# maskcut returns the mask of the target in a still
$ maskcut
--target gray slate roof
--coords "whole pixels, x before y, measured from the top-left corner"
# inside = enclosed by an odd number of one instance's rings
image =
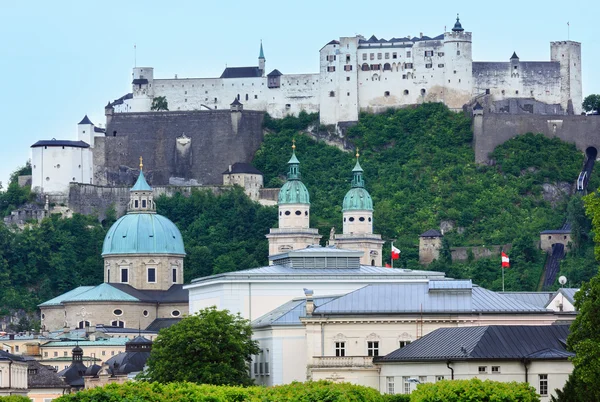
[[[83,119],[78,123],[78,125],[82,125],[87,124],[93,125],[93,124],[86,114]]]
[[[41,364],[35,360],[27,360],[28,368],[28,388],[60,388],[58,389],[68,388],[68,386],[51,367]]]
[[[476,286],[471,286],[470,281],[458,280],[433,280],[420,282],[401,282],[389,284],[379,284],[369,285],[340,297],[315,309],[314,314],[382,314],[405,313],[499,313],[544,313],[553,314],[550,310],[508,297],[492,291]],[[469,287],[465,286],[465,282],[469,282]]]
[[[566,339],[569,333],[569,325],[523,326],[509,325],[503,326],[491,326],[446,328],[440,328],[412,343],[385,356],[373,359],[378,363],[416,361],[478,360],[495,360],[522,359],[527,358],[533,360],[565,360],[569,357],[575,355],[566,350]]]
[[[306,310],[306,298],[297,298],[286,303],[280,306],[266,314],[252,321],[253,328],[259,328],[269,326],[301,325],[300,317],[304,317]],[[330,296],[328,297],[317,297],[313,298],[315,307],[320,306],[334,299],[339,296]]]
[[[263,173],[251,164],[247,163],[235,162],[237,163],[232,164],[231,166],[231,170],[227,169],[227,170],[222,173],[224,174],[233,174],[237,173],[242,174],[256,174],[263,175]]]
[[[500,292],[498,293],[514,299],[518,300],[540,307],[546,307],[551,299],[555,292]]]
[[[240,78],[261,77],[262,75],[262,70],[256,66],[250,67],[229,67],[225,68],[220,78]]]
[[[162,328],[167,328],[181,321],[181,318],[156,318],[146,329],[146,331],[151,332],[159,332]]]
[[[434,229],[430,229],[420,235],[420,237],[441,237],[443,236],[439,231]]]

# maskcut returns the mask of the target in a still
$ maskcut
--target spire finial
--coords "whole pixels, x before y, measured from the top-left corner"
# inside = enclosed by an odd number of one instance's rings
[[[293,143],[292,148],[295,153],[296,146],[295,143],[295,138],[293,138],[292,143]]]
[[[140,171],[143,170],[143,158],[141,155],[139,159],[140,163],[139,165],[140,167]]]
[[[359,148],[357,146],[356,151],[356,155],[357,161],[360,155],[359,152]]]
[[[459,20],[459,13],[457,13],[457,23]]]

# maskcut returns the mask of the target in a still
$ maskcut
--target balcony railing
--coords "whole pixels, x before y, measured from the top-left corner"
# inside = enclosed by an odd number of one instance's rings
[[[317,356],[313,358],[313,362],[312,367],[321,368],[336,367],[334,368],[345,367],[373,367],[373,357],[367,356],[346,356],[342,357],[332,356]]]

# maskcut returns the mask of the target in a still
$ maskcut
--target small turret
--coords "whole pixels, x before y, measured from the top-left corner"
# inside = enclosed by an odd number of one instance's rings
[[[78,140],[82,141],[89,145],[93,147],[94,129],[94,125],[86,114],[83,119],[78,123]]]
[[[147,182],[143,172],[143,160],[140,156],[140,173],[134,185],[130,190],[130,201],[128,207],[128,213],[155,213],[156,209],[153,200],[153,190]]]
[[[343,233],[348,234],[357,233],[372,234],[373,201],[370,195],[366,189],[363,177],[363,170],[359,162],[359,153],[357,148],[356,157],[356,164],[352,171],[353,177],[351,187],[344,198],[343,203]]]
[[[463,32],[464,30],[460,22],[459,15],[458,13],[457,16],[456,21],[453,28],[452,29],[453,32]]]

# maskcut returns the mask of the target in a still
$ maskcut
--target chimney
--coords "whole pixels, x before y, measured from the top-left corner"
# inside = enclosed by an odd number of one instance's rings
[[[229,165],[229,171],[231,174],[232,169],[232,165]]]
[[[313,290],[308,289],[304,287],[304,291],[306,298],[306,316],[312,316],[313,310],[314,312]]]

